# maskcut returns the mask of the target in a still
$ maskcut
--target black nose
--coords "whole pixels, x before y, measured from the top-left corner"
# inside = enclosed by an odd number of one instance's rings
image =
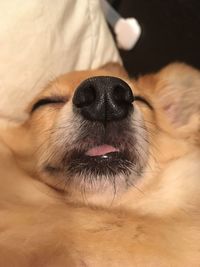
[[[119,78],[107,76],[97,76],[88,79],[84,81],[79,85],[74,94],[73,99],[73,103],[76,108],[78,108],[83,117],[88,120],[105,122],[106,121],[120,120],[126,118],[133,107],[132,103],[134,99],[132,92],[128,84]]]

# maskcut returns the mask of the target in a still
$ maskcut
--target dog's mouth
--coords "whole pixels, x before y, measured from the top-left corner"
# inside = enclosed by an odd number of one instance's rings
[[[142,154],[146,148],[144,139],[138,138],[139,134],[137,128],[131,128],[130,121],[128,120],[120,123],[109,123],[106,127],[100,124],[85,123],[71,144],[63,145],[57,153],[54,152],[56,156],[51,157],[51,161],[47,162],[46,163],[43,169],[48,175],[63,179],[67,185],[65,188],[69,188],[70,185],[74,185],[78,189],[78,185],[90,187],[94,185],[95,187],[101,184],[101,182],[105,183],[109,182],[119,184],[123,183],[125,187],[132,186],[137,178],[141,176],[145,163],[146,165],[145,155]],[[142,132],[140,136],[144,136]]]
[[[66,171],[72,175],[81,175],[89,177],[115,176],[121,174],[125,175],[129,175],[131,171],[131,168],[134,164],[129,155],[128,150],[123,150],[123,151],[118,148],[111,145],[105,144],[95,146],[91,148],[86,151],[79,151],[75,150],[71,153],[70,157],[65,158],[64,165]]]
[[[113,142],[102,142],[97,136],[96,140],[90,137],[88,142],[87,138],[77,142],[75,146],[64,154],[59,164],[56,164],[57,167],[53,167],[53,165],[47,165],[45,170],[52,174],[56,175],[60,174],[66,179],[71,182],[74,182],[75,178],[80,177],[81,180],[84,176],[85,181],[91,179],[92,181],[100,179],[108,179],[111,177],[121,176],[126,177],[130,176],[133,172],[138,174],[141,173],[141,167],[139,157],[137,153],[137,149],[134,149],[135,145],[134,144],[136,141],[134,137],[124,137],[118,135],[117,142],[114,134],[112,134],[112,138],[108,137],[107,139]]]
[[[109,145],[105,144],[103,145],[97,146],[92,148],[88,150],[85,154],[90,157],[95,157],[108,158],[109,156],[109,154],[118,153],[119,153],[120,150],[118,148],[114,148],[116,147]]]

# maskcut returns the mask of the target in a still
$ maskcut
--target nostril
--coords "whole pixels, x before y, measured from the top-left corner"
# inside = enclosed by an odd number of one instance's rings
[[[81,90],[77,90],[79,89],[78,87],[74,95],[73,99],[73,103],[76,107],[80,108],[85,107],[91,105],[94,101],[95,103],[96,96],[96,92],[95,87],[91,84],[89,85],[81,86]]]
[[[131,89],[130,90],[127,86],[127,88],[125,88],[121,85],[115,85],[113,92],[113,96],[116,103],[120,105],[121,104],[131,104],[134,100],[134,99]]]
[[[123,100],[124,98],[124,93],[122,88],[121,87],[121,86],[116,85],[114,88],[113,92],[113,96],[115,101],[120,104]]]

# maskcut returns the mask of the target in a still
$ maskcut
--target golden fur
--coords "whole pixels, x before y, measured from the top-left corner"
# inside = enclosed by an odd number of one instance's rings
[[[29,113],[33,104],[42,97],[57,94],[62,95],[68,98],[68,103],[42,107],[35,111],[23,125],[1,131],[0,180],[0,266],[7,267],[28,267],[32,266],[43,267],[85,266],[92,267],[123,267],[175,267],[200,266],[200,100],[200,72],[186,65],[176,63],[168,66],[157,73],[141,77],[136,81],[131,81],[121,67],[114,64],[109,64],[98,70],[77,72],[64,75],[58,78],[47,87],[29,107]],[[94,192],[87,189],[84,195],[73,187],[68,189],[63,181],[56,182],[46,175],[42,174],[40,168],[47,158],[51,160],[51,150],[63,150],[63,136],[68,135],[73,139],[75,126],[80,122],[72,120],[71,99],[74,91],[81,81],[89,77],[99,75],[111,75],[123,78],[130,84],[135,94],[145,97],[152,106],[153,111],[143,103],[135,100],[136,114],[132,123],[140,128],[137,140],[147,134],[142,140],[148,146],[149,154],[140,150],[143,160],[147,163],[143,174],[132,187],[127,190],[118,190],[114,193],[110,185],[105,184],[104,192],[100,189]],[[60,131],[57,139],[54,139],[54,134],[57,136],[59,130],[64,123],[65,129]],[[59,127],[54,126],[59,122]]]

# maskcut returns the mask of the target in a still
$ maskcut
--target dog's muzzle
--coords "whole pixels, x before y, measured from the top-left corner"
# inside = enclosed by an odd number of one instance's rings
[[[128,84],[124,81],[116,77],[104,76],[96,76],[85,80],[79,85],[75,91],[72,101],[73,116],[72,129],[75,128],[73,139],[67,138],[68,142],[63,144],[61,148],[56,154],[58,163],[55,164],[51,161],[46,165],[45,170],[52,175],[57,175],[63,177],[69,184],[84,185],[92,185],[96,182],[105,181],[115,182],[119,181],[126,187],[130,185],[134,182],[135,177],[139,177],[144,166],[144,157],[139,154],[144,151],[139,147],[144,147],[144,140],[142,140],[143,133],[140,133],[140,139],[138,132],[143,132],[143,127],[139,128],[141,123],[138,119],[138,110],[134,108],[133,104],[134,98],[132,91]],[[61,138],[68,132],[62,132]],[[138,121],[135,126],[134,120]]]
[[[81,151],[74,150],[70,158],[71,165],[70,171],[93,173],[100,175],[105,175],[110,174],[115,175],[121,171],[125,172],[126,168],[130,171],[130,165],[128,143],[131,144],[130,137],[122,133],[128,130],[128,116],[132,113],[134,97],[131,89],[128,84],[119,78],[107,76],[96,76],[85,80],[79,85],[74,94],[73,99],[73,110],[75,114],[81,118],[84,126],[81,126],[80,136],[79,140],[80,147],[85,147],[85,149]],[[124,131],[119,129],[124,126]],[[128,142],[122,141],[123,139],[128,140]]]

